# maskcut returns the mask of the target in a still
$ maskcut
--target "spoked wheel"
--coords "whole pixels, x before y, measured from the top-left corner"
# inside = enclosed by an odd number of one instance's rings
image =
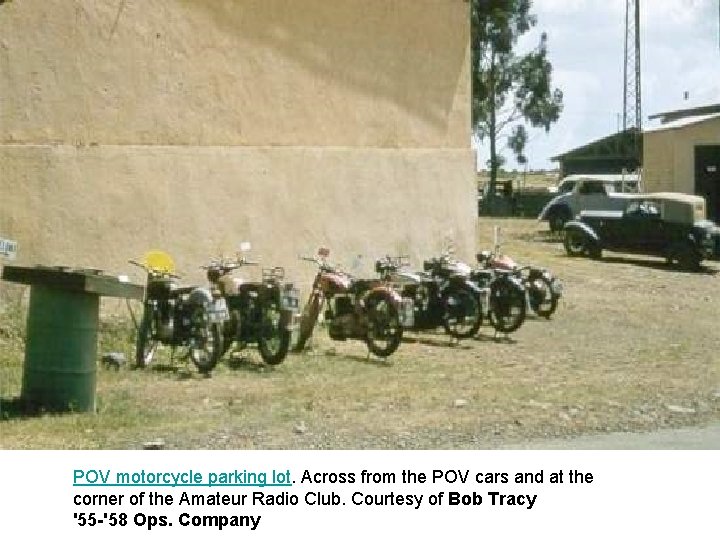
[[[403,329],[401,325],[397,307],[386,294],[371,294],[365,301],[368,328],[365,340],[370,352],[380,357],[387,357],[396,351],[400,344],[402,337]]]
[[[232,310],[229,315],[229,319],[224,322],[222,328],[223,332],[222,349],[221,357],[226,355],[237,339],[235,337],[240,335],[241,316],[238,310]]]
[[[223,343],[221,327],[218,323],[209,323],[207,311],[204,306],[197,306],[193,311],[191,315],[192,325],[193,328],[191,342],[189,348],[189,357],[200,373],[206,374],[213,370],[223,353]]]
[[[443,318],[443,326],[448,334],[458,339],[469,338],[477,333],[482,322],[481,308],[477,297],[471,290],[464,288],[457,288],[449,291],[444,295],[443,300],[445,312]]]
[[[262,307],[262,319],[258,344],[259,352],[265,363],[272,365],[280,364],[287,355],[290,342],[290,331],[282,327],[281,323],[282,315],[280,308],[276,300],[272,300]]]
[[[489,318],[492,325],[496,331],[504,333],[510,333],[518,329],[524,322],[526,315],[526,307],[525,290],[506,280],[500,280],[491,284],[490,293],[490,309]]]
[[[150,309],[146,308],[143,315],[138,331],[136,345],[135,366],[141,368],[147,367],[153,360],[157,350],[158,342],[153,337],[153,315]]]
[[[556,311],[559,299],[559,295],[553,290],[556,285],[552,282],[556,280],[551,280],[543,276],[538,276],[531,280],[529,284],[529,290],[528,294],[529,298],[529,303],[532,310],[538,315],[549,319],[554,312]]]
[[[307,342],[312,335],[316,323],[322,306],[322,298],[318,293],[313,292],[303,310],[301,317],[300,325],[297,342],[293,348],[294,352],[301,352],[304,348]]]

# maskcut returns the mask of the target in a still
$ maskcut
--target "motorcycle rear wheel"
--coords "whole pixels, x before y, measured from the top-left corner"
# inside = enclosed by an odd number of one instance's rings
[[[290,331],[280,326],[282,313],[280,307],[276,301],[272,300],[262,307],[262,319],[258,341],[258,346],[259,352],[264,362],[270,365],[276,365],[281,363],[287,355],[290,343]]]
[[[445,311],[443,315],[443,323],[446,333],[458,339],[463,339],[473,337],[478,331],[482,322],[482,315],[479,300],[472,290],[463,287],[450,290],[443,296],[443,304]]]
[[[303,310],[301,318],[297,341],[293,349],[296,352],[301,352],[312,335],[316,323],[319,316],[322,305],[322,299],[318,293],[312,293],[308,301]]]
[[[544,277],[539,277],[532,281],[538,281],[542,282],[541,287],[531,286],[529,290],[529,303],[532,310],[539,316],[549,319],[557,309],[559,297],[552,290],[552,281]]]
[[[146,309],[143,315],[139,328],[136,342],[135,363],[136,367],[141,368],[145,368],[151,363],[154,358],[158,344],[157,340],[152,338],[153,332],[152,326],[153,324],[153,317],[151,311]]]
[[[200,373],[207,374],[211,372],[217,364],[223,353],[223,342],[221,325],[216,323],[210,323],[207,318],[207,314],[203,306],[197,306],[191,317],[194,326],[193,333],[193,338],[189,348],[189,357]]]
[[[386,294],[374,293],[365,300],[365,306],[368,326],[365,341],[370,352],[379,357],[387,357],[394,353],[400,345],[403,332],[397,307]]]
[[[490,308],[489,315],[490,323],[496,331],[507,334],[515,331],[524,323],[526,316],[526,307],[525,290],[517,288],[507,281],[502,280],[491,283],[490,298]]]

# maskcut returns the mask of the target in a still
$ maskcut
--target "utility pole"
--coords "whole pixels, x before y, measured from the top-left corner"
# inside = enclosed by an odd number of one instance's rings
[[[623,130],[634,127],[641,131],[642,127],[641,98],[640,38],[640,27],[639,0],[626,0],[625,32],[624,53],[625,51],[624,72]]]

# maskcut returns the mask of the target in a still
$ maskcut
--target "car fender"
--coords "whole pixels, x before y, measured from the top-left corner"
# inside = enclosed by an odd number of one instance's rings
[[[566,223],[564,229],[566,232],[571,231],[576,231],[592,239],[594,242],[599,243],[600,239],[598,235],[594,229],[587,224],[581,221],[572,220]]]
[[[551,212],[558,208],[562,208],[567,209],[569,213],[572,213],[571,208],[569,202],[569,196],[572,192],[556,196],[547,203],[543,208],[539,214],[537,220],[540,221],[546,221]]]

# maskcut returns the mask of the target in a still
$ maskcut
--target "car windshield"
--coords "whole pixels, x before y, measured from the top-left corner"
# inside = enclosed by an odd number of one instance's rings
[[[652,201],[637,201],[629,204],[626,210],[626,214],[629,215],[649,217],[659,217],[661,213],[659,205]]]

